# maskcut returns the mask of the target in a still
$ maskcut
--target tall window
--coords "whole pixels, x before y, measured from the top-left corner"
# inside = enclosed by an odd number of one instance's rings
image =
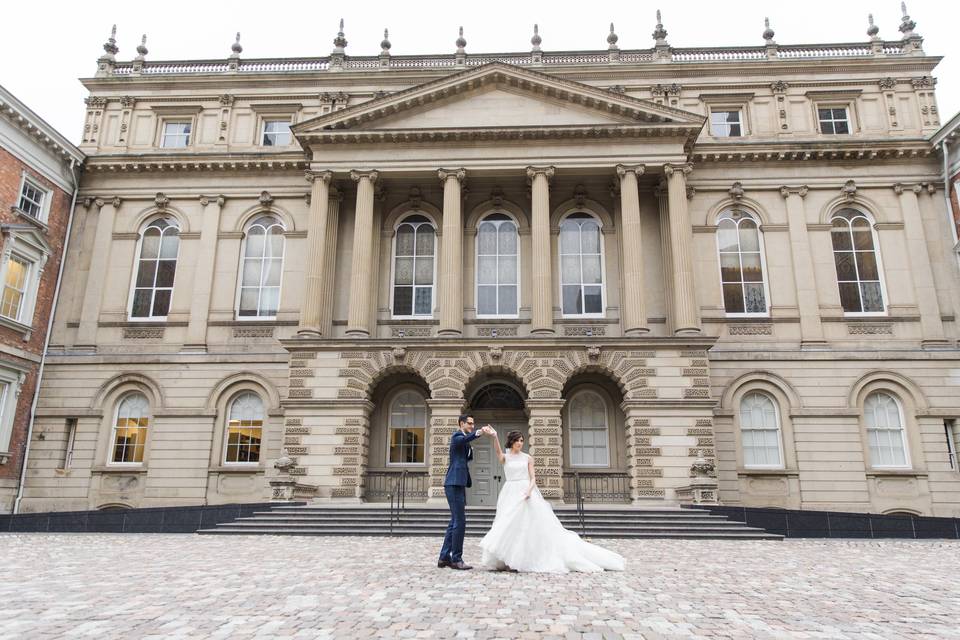
[[[723,109],[725,110],[711,110],[710,117],[710,130],[712,135],[716,137],[738,137],[743,136],[741,112],[740,110]]]
[[[0,301],[0,315],[20,323],[28,285],[29,277],[32,264],[19,256],[11,255],[8,259],[2,297]]]
[[[864,419],[867,431],[872,467],[908,467],[906,448],[906,438],[900,405],[892,395],[884,392],[873,392],[866,398],[864,406]]]
[[[498,213],[486,217],[479,225],[477,239],[477,316],[516,316],[518,312],[518,237],[516,224],[506,215]]]
[[[123,398],[118,407],[113,432],[113,448],[110,460],[114,463],[142,463],[149,422],[149,403],[146,397],[140,393],[131,393]]]
[[[833,216],[831,234],[841,303],[845,313],[861,313],[865,312],[882,313],[885,309],[875,242],[872,224],[863,213],[854,209],[843,209]]]
[[[267,146],[286,146],[291,143],[290,120],[278,120],[265,120],[263,126],[262,145]]]
[[[35,218],[39,219],[43,219],[44,202],[48,194],[47,190],[43,189],[30,180],[24,178],[21,187],[20,196],[17,209]]]
[[[585,213],[575,213],[564,219],[560,226],[560,261],[562,301],[562,311],[564,315],[603,315],[603,289],[602,238],[599,222],[592,216]]]
[[[413,215],[408,217],[397,227],[394,254],[393,313],[394,317],[432,316],[435,269],[435,229],[428,219],[421,215]]]
[[[783,467],[779,416],[773,400],[766,393],[750,392],[743,397],[740,404],[740,426],[744,463],[744,467]]]
[[[722,214],[718,223],[717,237],[725,311],[729,314],[767,314],[768,308],[760,231],[756,220],[748,214],[740,211],[729,211]]]
[[[189,146],[192,127],[192,123],[188,121],[181,122],[164,122],[160,146],[163,148],[183,148]]]
[[[261,399],[257,394],[250,392],[244,392],[239,395],[231,402],[228,419],[225,463],[254,463],[259,462],[264,418],[264,407]]]
[[[570,447],[571,461],[572,466],[609,466],[609,442],[606,404],[599,394],[587,390],[574,396],[571,401],[569,411],[571,443]]]
[[[427,419],[427,410],[424,400],[416,392],[408,391],[399,394],[390,405],[389,426],[388,424],[389,441],[388,464],[422,464],[425,460],[425,438]]]
[[[252,318],[271,318],[276,316],[279,305],[284,253],[284,227],[276,218],[267,215],[256,218],[249,226],[246,233],[241,268],[241,279],[238,309],[238,316]]]
[[[169,311],[174,283],[179,247],[179,229],[172,218],[160,218],[150,223],[141,235],[138,265],[130,311],[131,318],[150,319],[161,319],[166,317]]]
[[[826,134],[846,134],[850,133],[850,126],[848,114],[846,107],[831,107],[827,108],[817,108],[818,118],[821,133]]]

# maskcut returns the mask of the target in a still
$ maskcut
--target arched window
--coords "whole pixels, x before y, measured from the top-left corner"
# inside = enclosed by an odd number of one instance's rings
[[[231,403],[229,411],[227,430],[227,439],[224,463],[257,463],[260,459],[260,455],[264,417],[264,407],[261,398],[253,392],[242,392]]]
[[[759,467],[783,467],[780,421],[776,405],[773,399],[766,394],[758,392],[749,392],[740,401],[740,426],[744,466],[748,468]]]
[[[423,215],[410,215],[397,226],[394,248],[393,293],[392,309],[394,317],[432,316],[435,270],[435,229],[431,222]]]
[[[475,411],[484,410],[523,410],[526,405],[523,396],[511,386],[501,383],[491,383],[484,386],[473,395],[470,403],[471,409]]]
[[[840,296],[843,309],[845,313],[881,313],[885,311],[885,305],[876,243],[872,222],[859,210],[845,208],[833,215],[831,234]]]
[[[516,223],[505,214],[495,213],[486,217],[479,225],[476,244],[477,248],[477,271],[476,283],[477,316],[509,317],[518,315],[518,275],[519,271],[518,254],[518,236]]]
[[[562,303],[562,314],[567,315],[602,315],[604,308],[602,241],[601,229],[598,220],[589,214],[580,212],[566,217],[560,225],[560,272]]]
[[[124,396],[118,406],[112,434],[112,451],[110,459],[111,463],[142,463],[149,422],[149,402],[142,393],[136,392]]]
[[[867,431],[871,463],[872,467],[908,467],[906,436],[901,408],[897,400],[890,394],[883,392],[874,392],[867,397],[864,404],[864,420]]]
[[[585,391],[575,395],[569,405],[570,461],[572,466],[609,466],[609,446],[607,405],[599,394],[589,391]]]
[[[726,314],[763,315],[768,314],[768,299],[763,257],[762,236],[756,220],[749,214],[741,211],[734,210],[722,213],[718,222],[717,239],[724,304]]]
[[[239,317],[258,318],[271,318],[276,316],[279,305],[285,244],[284,234],[285,230],[281,222],[272,216],[266,215],[257,218],[249,225],[246,231],[241,262],[240,288],[237,313]]]
[[[130,306],[130,317],[140,319],[162,319],[168,316],[174,283],[179,247],[179,229],[174,219],[166,217],[154,220],[148,224],[141,235],[139,245],[139,255]]]
[[[426,405],[422,397],[413,391],[406,391],[399,394],[393,401],[390,406],[388,430],[389,437],[388,458],[388,464],[423,464],[425,460],[425,440],[427,417],[427,410]]]

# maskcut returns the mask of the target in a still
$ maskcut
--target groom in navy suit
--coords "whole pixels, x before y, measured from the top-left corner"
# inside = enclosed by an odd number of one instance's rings
[[[438,568],[448,567],[460,570],[467,570],[473,568],[463,562],[462,555],[466,522],[465,517],[465,490],[472,485],[468,465],[473,456],[470,443],[482,434],[489,435],[492,431],[488,426],[474,432],[474,418],[470,415],[461,415],[458,420],[459,428],[452,436],[449,449],[449,462],[444,484],[444,488],[451,515],[438,561]]]

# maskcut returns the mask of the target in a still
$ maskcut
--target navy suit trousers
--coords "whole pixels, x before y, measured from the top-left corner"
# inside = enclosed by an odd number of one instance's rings
[[[465,504],[466,498],[464,486],[456,486],[448,485],[444,487],[451,515],[450,521],[448,525],[440,554],[439,560],[456,563],[462,561],[463,546],[466,522],[465,517]]]

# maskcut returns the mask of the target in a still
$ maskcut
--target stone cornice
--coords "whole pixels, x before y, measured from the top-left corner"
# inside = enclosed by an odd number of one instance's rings
[[[85,155],[61,134],[0,85],[0,116],[42,146],[48,149],[62,158],[66,161],[73,160],[80,164],[84,161]]]
[[[85,169],[90,172],[121,172],[126,173],[196,171],[260,171],[264,170],[281,171],[285,170],[303,172],[309,168],[309,162],[305,153],[272,154],[210,153],[148,154],[117,154],[90,156]]]
[[[700,162],[799,160],[838,161],[892,159],[913,159],[933,156],[935,150],[929,141],[921,138],[909,138],[903,139],[884,138],[880,139],[855,139],[843,141],[831,140],[782,140],[763,142],[713,143],[699,142],[691,153],[692,160]]]

